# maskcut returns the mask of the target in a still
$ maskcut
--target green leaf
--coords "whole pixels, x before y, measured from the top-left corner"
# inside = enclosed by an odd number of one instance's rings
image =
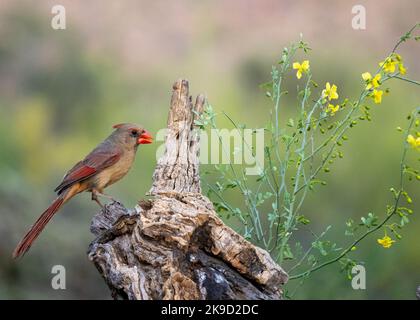
[[[228,211],[229,209],[229,207],[224,203],[217,203],[216,210],[218,212]]]
[[[328,253],[325,248],[324,246],[324,242],[319,240],[314,242],[313,241],[312,246],[316,249],[318,249],[321,255],[326,256]]]
[[[294,124],[294,119],[290,118],[287,123],[287,126],[292,127],[294,127],[295,123]]]
[[[316,265],[318,261],[317,261],[316,257],[312,254],[310,254],[307,259],[308,264],[313,267],[314,266]]]
[[[239,208],[235,208],[232,213],[237,214],[235,215],[240,215],[241,214],[241,210]]]
[[[304,225],[306,225],[310,223],[310,220],[308,219],[303,215],[298,215],[297,220],[300,223]]]
[[[408,222],[409,224],[409,219],[408,217],[404,215],[404,216],[401,217],[401,224],[400,222],[401,227],[407,224]]]
[[[237,187],[238,186],[238,182],[233,180],[231,180],[227,185],[226,183],[226,188],[228,188],[232,189]]]
[[[289,245],[287,244],[286,244],[283,250],[283,255],[284,259],[289,260],[294,259],[294,256],[291,250]]]
[[[372,213],[368,213],[368,215],[365,219],[365,217],[361,217],[361,219],[362,223],[359,225],[363,225],[367,227],[368,228],[370,228],[378,225],[378,217]]]

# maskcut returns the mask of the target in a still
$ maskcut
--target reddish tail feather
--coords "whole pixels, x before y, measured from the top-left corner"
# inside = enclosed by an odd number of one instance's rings
[[[15,249],[13,253],[13,258],[17,258],[25,254],[42,231],[46,225],[60,208],[64,202],[64,195],[61,195],[45,210],[23,238],[22,239]]]

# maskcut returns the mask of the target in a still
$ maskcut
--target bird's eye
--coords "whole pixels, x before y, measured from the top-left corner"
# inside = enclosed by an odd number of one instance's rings
[[[138,135],[138,131],[137,130],[133,130],[132,129],[131,134],[133,137],[137,137]]]

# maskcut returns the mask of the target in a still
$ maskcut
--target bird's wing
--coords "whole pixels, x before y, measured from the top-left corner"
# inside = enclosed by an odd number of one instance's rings
[[[83,160],[77,163],[65,176],[60,184],[54,191],[58,192],[58,194],[62,193],[66,189],[75,183],[82,181],[92,176],[106,168],[111,166],[117,162],[121,158],[121,153],[117,150],[102,150],[100,148],[93,151]]]

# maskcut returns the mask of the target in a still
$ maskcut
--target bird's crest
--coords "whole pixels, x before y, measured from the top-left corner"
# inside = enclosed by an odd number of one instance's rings
[[[121,126],[125,125],[125,123],[121,123],[113,125],[113,128],[117,129],[123,127]]]

